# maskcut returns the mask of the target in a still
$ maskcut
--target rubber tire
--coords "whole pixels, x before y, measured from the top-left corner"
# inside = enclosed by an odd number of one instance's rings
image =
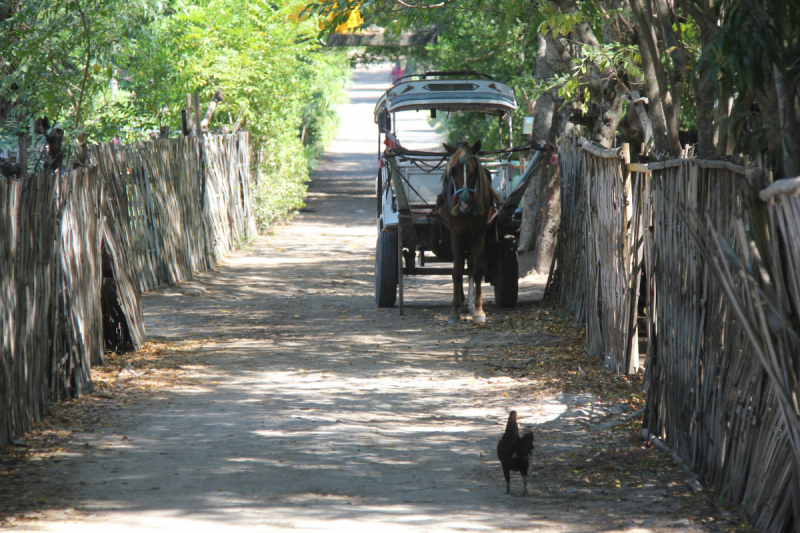
[[[375,274],[375,300],[378,307],[382,308],[386,308],[394,306],[397,297],[398,275],[398,233],[382,232],[379,233],[376,245]]]
[[[498,253],[494,285],[494,289],[495,303],[502,308],[514,308],[518,299],[518,260],[515,252],[512,248],[501,245]]]

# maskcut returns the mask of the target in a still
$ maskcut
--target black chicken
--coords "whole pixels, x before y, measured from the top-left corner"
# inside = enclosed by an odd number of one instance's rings
[[[508,420],[504,434],[497,446],[497,454],[502,466],[503,471],[507,486],[506,494],[510,494],[510,471],[517,471],[521,473],[524,487],[523,495],[527,495],[527,477],[530,459],[534,446],[533,444],[534,438],[533,432],[529,431],[520,437],[516,411],[511,411]]]

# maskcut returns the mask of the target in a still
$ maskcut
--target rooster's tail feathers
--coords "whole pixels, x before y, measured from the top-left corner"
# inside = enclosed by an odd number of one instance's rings
[[[528,432],[521,436],[520,442],[518,446],[518,450],[524,455],[529,455],[532,451],[534,447],[534,436],[533,432]]]

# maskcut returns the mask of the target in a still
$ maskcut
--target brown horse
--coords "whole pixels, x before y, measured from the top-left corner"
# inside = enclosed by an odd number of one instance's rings
[[[442,177],[443,190],[438,211],[443,223],[449,228],[454,263],[452,276],[454,288],[452,305],[448,323],[457,323],[460,319],[460,311],[465,302],[463,289],[464,255],[466,250],[468,262],[469,291],[466,303],[474,321],[480,323],[485,322],[481,292],[482,258],[486,231],[494,209],[496,194],[491,187],[491,175],[481,164],[477,156],[482,143],[478,140],[472,147],[466,141],[456,148],[444,143],[445,150],[451,155]]]

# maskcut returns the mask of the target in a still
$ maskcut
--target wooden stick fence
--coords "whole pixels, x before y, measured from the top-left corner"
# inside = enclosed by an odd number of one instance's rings
[[[800,520],[800,411],[797,406],[800,339],[791,321],[799,306],[791,288],[800,277],[796,262],[800,249],[797,233],[800,223],[797,198],[782,195],[767,207],[756,194],[763,180],[759,170],[685,160],[679,165],[665,165],[653,171],[651,204],[654,227],[646,240],[653,303],[649,318],[652,332],[645,427],[662,438],[705,480],[713,484],[719,496],[731,504],[742,504],[755,525],[763,531],[786,531]]]
[[[142,292],[192,279],[194,272],[211,269],[219,256],[256,235],[249,198],[250,162],[248,133],[233,136],[173,139],[122,147],[107,145],[91,147],[91,168],[58,173],[41,173],[19,180],[0,180],[0,312],[0,448],[8,445],[45,413],[50,402],[92,392],[91,366],[103,363],[103,319],[101,301],[103,242],[111,259],[118,297],[135,349],[146,341],[140,298]]]
[[[249,134],[245,132],[236,135],[192,137],[156,141],[121,147],[110,144],[93,147],[93,160],[98,164],[105,179],[115,184],[115,190],[126,191],[125,198],[120,199],[120,209],[127,209],[132,269],[138,276],[139,289],[143,292],[154,290],[166,283],[173,284],[191,280],[195,272],[213,269],[217,258],[252,238],[256,233],[250,203],[250,159]]]
[[[125,269],[136,274],[134,279],[138,285],[139,292],[158,289],[164,278],[160,252],[153,222],[153,198],[150,179],[135,147],[118,147],[112,144],[91,147],[92,160],[98,167],[111,192],[111,200],[118,208],[115,212],[118,221],[125,225],[115,230],[126,234],[119,242],[127,242],[128,246],[130,265]]]
[[[586,202],[584,192],[585,182],[581,150],[577,137],[571,136],[561,140],[558,145],[561,209],[560,222],[553,264],[545,291],[545,299],[558,301],[572,312],[577,324],[584,324],[586,319],[586,256],[584,248],[584,214],[586,210]]]
[[[208,165],[208,177],[206,193],[206,207],[208,220],[213,221],[212,241],[215,253],[220,254],[239,246],[245,241],[251,239],[256,233],[253,215],[250,205],[249,177],[250,161],[249,140],[246,133],[236,136],[220,136],[216,137],[206,136],[204,148]]]
[[[99,276],[101,202],[102,188],[97,186],[97,170],[92,169],[67,172],[57,175],[41,173],[19,180],[0,180],[0,228],[2,252],[0,256],[0,332],[3,342],[0,360],[0,447],[10,444],[14,436],[23,433],[46,412],[51,400],[91,392],[90,364],[102,363],[102,315],[100,310],[99,283],[92,283],[92,277]]]
[[[555,260],[545,295],[566,304],[587,327],[588,350],[595,355],[603,355],[611,368],[634,370],[612,354],[634,353],[638,271],[644,261],[647,283],[648,362],[645,378],[647,389],[644,429],[664,442],[729,504],[742,505],[754,524],[762,531],[788,531],[800,522],[800,325],[800,178],[779,181],[760,191],[767,180],[759,166],[747,168],[729,162],[682,159],[640,165],[622,161],[620,152],[600,148],[575,138],[561,141],[562,218]]]
[[[586,326],[588,350],[590,354],[602,358],[607,366],[621,372],[634,373],[638,370],[639,362],[636,306],[639,294],[639,275],[643,258],[642,239],[642,202],[645,180],[640,173],[627,171],[624,151],[620,149],[612,150],[599,148],[583,139],[561,142],[560,153],[562,220],[551,282],[546,289],[546,294],[565,303]]]

